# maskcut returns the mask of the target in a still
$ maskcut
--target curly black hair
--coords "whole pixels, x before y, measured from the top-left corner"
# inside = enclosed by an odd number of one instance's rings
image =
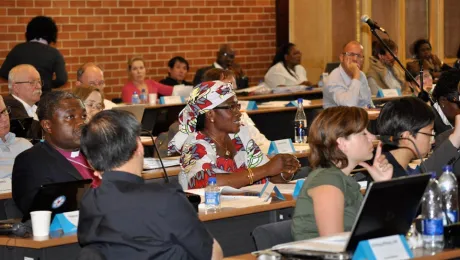
[[[49,43],[56,43],[57,39],[58,29],[55,22],[51,17],[43,16],[36,16],[28,23],[25,35],[28,42],[32,40],[41,38],[45,40]]]

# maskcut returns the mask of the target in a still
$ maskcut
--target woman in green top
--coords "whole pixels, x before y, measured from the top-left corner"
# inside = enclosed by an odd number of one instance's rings
[[[350,175],[351,171],[358,165],[365,167],[375,181],[388,180],[392,178],[393,168],[381,153],[381,145],[378,146],[372,166],[364,162],[373,158],[373,142],[375,136],[369,133],[366,128],[368,124],[368,114],[364,109],[356,107],[331,107],[322,111],[312,123],[309,133],[309,141],[311,153],[309,159],[311,165],[314,169],[307,178],[298,197],[293,219],[292,234],[295,240],[299,240],[330,235],[351,230],[363,198],[360,192],[360,186]]]

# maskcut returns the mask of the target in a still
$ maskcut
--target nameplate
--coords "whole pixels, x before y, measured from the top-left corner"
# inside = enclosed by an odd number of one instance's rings
[[[292,100],[294,101],[289,101],[289,103],[286,103],[288,104],[284,106],[287,107],[298,107],[298,101],[296,100]],[[311,101],[309,100],[303,100],[302,106],[304,107],[307,106],[311,105]]]
[[[271,141],[270,144],[268,151],[268,155],[271,155],[281,153],[295,153],[295,149],[291,139],[287,138],[289,139],[275,140],[277,141]]]
[[[256,110],[258,109],[257,105],[255,101],[238,101],[238,102],[241,106],[241,110],[243,111]]]
[[[405,237],[402,235],[395,235],[379,238],[366,240],[359,242],[358,246],[353,255],[352,260],[370,260],[393,259],[409,259],[414,257],[412,252],[409,247]]]
[[[379,89],[376,95],[376,97],[380,98],[383,97],[396,97],[401,96],[401,92],[400,89]]]
[[[56,214],[50,226],[50,232],[58,231],[59,230],[63,230],[64,235],[65,234],[69,234],[74,233],[77,231],[79,216],[79,212],[78,210],[76,211],[66,212],[64,213]]]
[[[11,177],[5,177],[7,178],[0,179],[0,194],[3,193],[7,193],[12,191],[12,184]]]
[[[185,103],[185,101],[184,97],[180,96],[164,96],[160,97],[160,104],[176,104]]]
[[[267,182],[262,188],[259,194],[260,194],[259,197],[263,199],[265,202],[269,200],[271,198],[271,194],[274,192],[276,197],[281,200],[286,200],[284,196],[279,190],[277,186],[271,182]]]
[[[296,184],[294,188],[293,194],[292,195],[295,200],[299,195],[305,180],[306,179],[298,179],[296,182]]]

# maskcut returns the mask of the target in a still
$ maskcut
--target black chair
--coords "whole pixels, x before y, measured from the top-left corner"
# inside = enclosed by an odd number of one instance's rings
[[[255,228],[252,234],[255,244],[257,250],[261,250],[268,249],[276,245],[284,243],[292,242],[293,240],[291,233],[291,228],[292,220],[287,220],[278,222],[262,225]]]
[[[94,248],[90,246],[85,246],[87,247],[83,247],[78,256],[76,260],[106,260],[106,258],[99,252]]]

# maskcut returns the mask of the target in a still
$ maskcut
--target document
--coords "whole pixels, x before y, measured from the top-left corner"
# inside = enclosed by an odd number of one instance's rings
[[[144,162],[143,167],[145,170],[152,169],[157,169],[162,167],[158,158],[146,157],[148,158],[144,158]],[[162,160],[164,167],[168,167],[175,166],[179,165],[179,158],[177,157],[165,157],[167,158],[162,158]]]

